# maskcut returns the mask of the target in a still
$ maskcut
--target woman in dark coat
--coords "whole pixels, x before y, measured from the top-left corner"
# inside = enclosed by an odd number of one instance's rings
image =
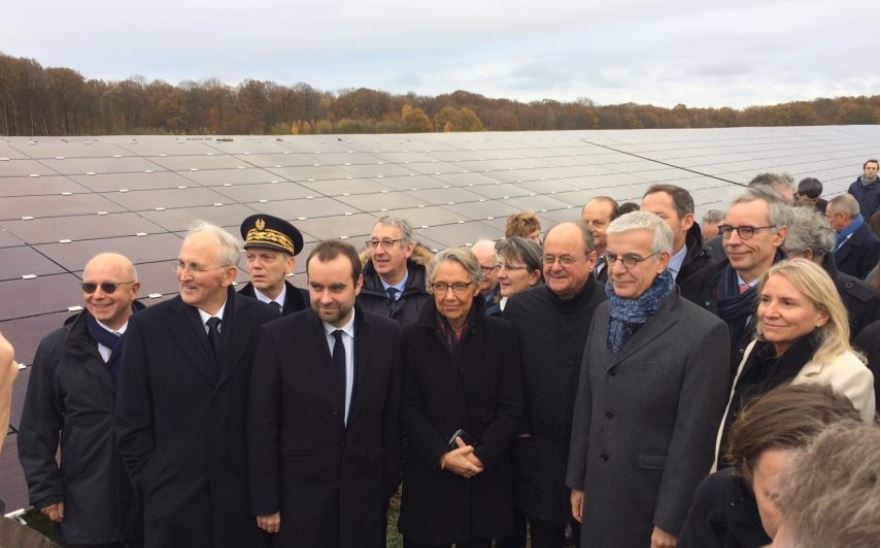
[[[424,306],[416,323],[405,328],[402,337],[403,385],[401,412],[407,440],[402,504],[399,524],[406,548],[418,548],[432,546],[489,547],[493,539],[511,533],[513,508],[511,446],[523,410],[522,374],[517,343],[512,329],[506,321],[484,315],[484,304],[478,298],[479,264],[471,252],[464,249],[447,249],[437,254],[429,267],[426,285],[435,298]]]
[[[792,454],[809,443],[813,437],[830,424],[846,421],[859,422],[860,415],[845,396],[837,394],[828,385],[804,384],[800,385],[783,385],[752,401],[740,415],[734,425],[730,437],[729,459],[737,464],[735,468],[726,468],[705,478],[698,488],[678,541],[678,548],[754,548],[769,545],[778,528],[779,513],[775,502],[778,476],[786,467]]]

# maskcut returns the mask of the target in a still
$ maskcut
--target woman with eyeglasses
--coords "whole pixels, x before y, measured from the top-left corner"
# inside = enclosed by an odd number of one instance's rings
[[[486,314],[493,316],[500,316],[506,305],[508,298],[515,294],[539,285],[543,282],[542,267],[542,248],[537,242],[520,237],[513,237],[496,242],[496,251],[500,260],[499,269],[497,277],[498,281],[500,298],[499,302],[488,308]]]
[[[748,345],[734,377],[726,410],[717,434],[716,452],[718,464],[721,449],[726,447],[731,426],[745,404],[780,385],[810,383],[826,384],[849,399],[865,422],[872,422],[875,414],[874,385],[873,378],[862,357],[855,353],[849,343],[849,326],[846,312],[833,282],[822,268],[809,260],[798,258],[777,263],[761,278],[757,291],[759,298],[756,314],[756,338]],[[730,464],[723,457],[722,464]]]
[[[484,299],[477,298],[480,267],[472,252],[461,248],[450,248],[437,253],[427,269],[427,289],[434,297],[422,309],[417,322],[404,328],[402,339],[403,380],[401,412],[407,441],[399,528],[403,535],[405,548],[439,547],[455,545],[459,548],[490,548],[493,540],[510,534],[513,520],[513,491],[511,449],[523,408],[522,375],[517,341],[509,324],[501,319],[485,316]]]

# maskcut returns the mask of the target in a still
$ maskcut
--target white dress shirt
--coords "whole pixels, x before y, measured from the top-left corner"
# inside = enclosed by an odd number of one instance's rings
[[[345,349],[346,367],[345,409],[344,412],[344,422],[347,423],[351,400],[353,386],[354,372],[354,338],[355,334],[354,325],[354,311],[349,321],[344,327],[336,327],[326,322],[322,322],[326,335],[326,340],[328,344],[331,356],[333,355],[333,348],[335,344],[334,331],[339,330],[343,331],[342,340]]]

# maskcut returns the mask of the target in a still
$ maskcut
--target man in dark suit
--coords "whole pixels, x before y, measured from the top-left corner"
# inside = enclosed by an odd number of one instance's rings
[[[879,261],[879,242],[867,224],[860,212],[860,205],[851,194],[842,194],[830,200],[826,210],[826,217],[830,224],[836,231],[836,238],[835,257],[838,270],[863,280]]]
[[[361,266],[356,249],[338,240],[319,243],[306,259],[311,308],[267,325],[262,330],[252,378],[248,420],[252,509],[259,527],[275,535],[274,545],[332,548],[379,548],[385,545],[385,509],[400,480],[401,430],[399,415],[401,373],[398,324],[393,320],[355,308],[355,299],[362,286]]]
[[[275,308],[280,315],[287,315],[308,308],[308,291],[296,287],[285,279],[293,272],[296,264],[295,257],[303,248],[303,238],[300,232],[290,223],[280,218],[264,214],[256,214],[245,219],[241,225],[240,230],[244,243],[245,254],[250,280],[238,293],[254,298]]]
[[[181,294],[133,316],[129,324],[122,359],[122,373],[116,411],[116,430],[120,455],[132,480],[144,493],[145,545],[154,548],[197,547],[258,547],[268,543],[268,536],[257,528],[250,513],[246,445],[247,398],[259,326],[278,317],[270,307],[232,291],[241,249],[236,239],[220,227],[197,220],[184,241],[174,265]]]
[[[82,288],[83,310],[69,318],[65,324],[47,335],[41,342],[35,356],[22,415],[18,440],[19,457],[28,483],[29,498],[32,505],[61,527],[63,537],[70,546],[124,547],[142,545],[140,505],[121,465],[112,430],[121,352],[130,316],[145,307],[135,300],[140,286],[134,266],[128,258],[115,253],[102,253],[92,258],[84,268]]]
[[[728,359],[728,331],[724,321],[679,296],[675,282],[667,268],[674,238],[668,226],[655,215],[641,212],[621,216],[608,227],[606,256],[609,274],[608,300],[597,308],[582,360],[574,412],[566,485],[570,487],[572,514],[581,524],[581,545],[593,548],[644,547],[673,547],[686,517],[695,489],[712,464],[716,429],[726,402]]]
[[[607,196],[597,196],[588,201],[583,208],[581,216],[583,222],[590,227],[593,244],[598,257],[593,274],[595,280],[601,284],[605,284],[608,272],[605,268],[605,263],[599,258],[605,253],[606,239],[606,231],[609,223],[619,215],[619,207],[617,201]]]

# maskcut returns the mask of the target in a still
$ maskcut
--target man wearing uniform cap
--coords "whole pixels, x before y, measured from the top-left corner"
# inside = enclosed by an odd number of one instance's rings
[[[290,222],[267,214],[255,214],[245,219],[240,229],[243,240],[250,280],[239,293],[243,295],[255,298],[274,307],[283,316],[309,307],[308,291],[293,286],[286,278],[295,269],[295,256],[303,249],[303,236]]]

